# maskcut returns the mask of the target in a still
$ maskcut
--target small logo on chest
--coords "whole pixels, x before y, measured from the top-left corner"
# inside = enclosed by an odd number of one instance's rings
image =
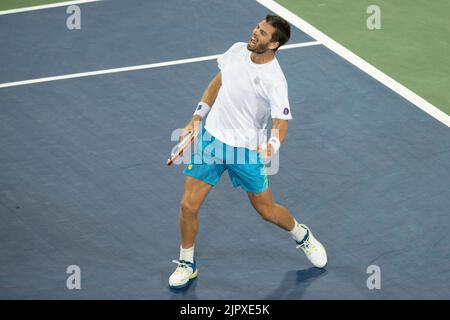
[[[256,85],[258,85],[260,82],[261,81],[259,77],[257,75],[253,80]]]

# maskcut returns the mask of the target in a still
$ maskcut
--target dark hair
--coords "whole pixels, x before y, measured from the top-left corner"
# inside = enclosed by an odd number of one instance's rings
[[[287,43],[290,37],[290,25],[287,21],[280,17],[275,15],[267,15],[265,19],[265,21],[275,28],[271,41],[274,42],[278,42],[279,46],[275,49],[273,50],[275,51],[280,47],[286,43]]]

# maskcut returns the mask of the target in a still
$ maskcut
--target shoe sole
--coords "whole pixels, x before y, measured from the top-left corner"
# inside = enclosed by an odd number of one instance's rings
[[[169,287],[173,289],[181,289],[187,287],[193,280],[197,278],[198,273],[197,269],[189,278],[187,282],[186,283],[175,286],[173,286],[169,284]]]

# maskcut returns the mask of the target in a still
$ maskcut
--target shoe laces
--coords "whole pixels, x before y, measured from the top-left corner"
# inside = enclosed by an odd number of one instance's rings
[[[310,243],[309,238],[306,240],[302,241],[302,243],[297,245],[296,247],[297,249],[300,248],[307,250],[314,248],[312,247],[314,246]]]
[[[178,266],[176,270],[174,271],[177,273],[184,273],[188,271],[188,267],[189,268],[193,269],[192,263],[182,260],[172,260],[172,262],[177,264]]]
[[[303,241],[296,246],[297,249],[301,248],[302,249],[309,254],[316,248],[310,241],[311,236],[309,232],[309,230],[307,234],[305,237],[307,239],[301,240]]]
[[[309,256],[309,255],[313,254],[313,252],[317,250],[316,246],[311,243],[308,238],[308,240],[302,241],[304,242],[296,246],[297,249],[300,248]]]

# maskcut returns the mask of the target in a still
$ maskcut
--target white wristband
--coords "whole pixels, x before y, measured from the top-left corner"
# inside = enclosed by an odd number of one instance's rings
[[[280,148],[281,144],[280,140],[276,137],[272,136],[268,141],[269,142],[267,143],[272,145],[272,154],[273,154],[277,153]]]
[[[203,119],[206,117],[209,112],[211,108],[209,105],[204,102],[199,102],[197,107],[194,113],[194,115],[198,115]]]

